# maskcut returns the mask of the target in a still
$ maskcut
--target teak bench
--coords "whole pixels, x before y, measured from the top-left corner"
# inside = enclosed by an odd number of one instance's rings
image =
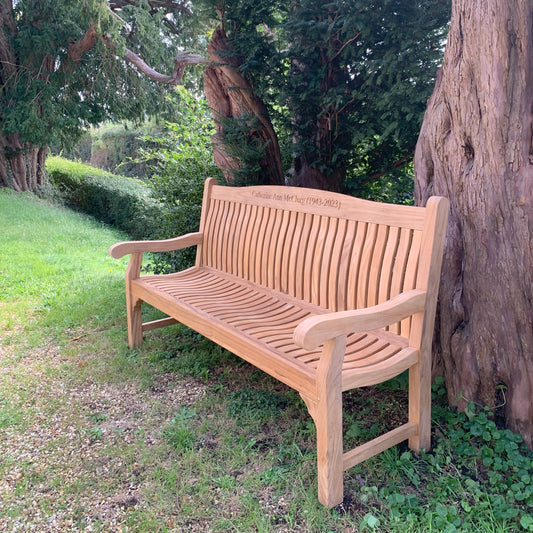
[[[439,197],[429,198],[426,208],[375,203],[330,192],[279,186],[225,187],[208,178],[205,185],[199,232],[167,240],[126,242],[113,245],[109,252],[115,259],[131,253],[126,273],[126,287],[129,345],[134,348],[141,344],[143,332],[180,321],[299,392],[315,422],[317,434],[318,498],[328,508],[343,502],[343,471],[408,438],[411,450],[430,448],[430,408],[431,345],[449,201]],[[409,421],[382,436],[343,453],[342,416],[342,391],[387,381],[409,368]],[[163,252],[197,245],[196,266],[175,274],[139,276],[143,252]],[[168,314],[166,318],[142,324],[141,303],[146,302]]]

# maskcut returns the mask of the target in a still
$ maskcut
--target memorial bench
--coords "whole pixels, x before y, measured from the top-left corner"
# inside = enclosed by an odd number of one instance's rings
[[[319,501],[330,508],[343,502],[343,471],[408,438],[412,450],[430,449],[430,413],[431,345],[449,201],[439,197],[430,197],[425,208],[376,203],[329,192],[280,186],[225,187],[208,178],[205,185],[199,232],[167,240],[115,243],[108,252],[116,259],[131,253],[126,273],[126,288],[129,346],[139,347],[144,332],[180,321],[299,392],[316,424]],[[343,450],[342,419],[342,392],[385,381],[409,369],[409,411],[406,423],[373,440],[348,451]],[[197,245],[196,265],[175,274],[139,276],[143,253],[169,251]],[[141,311],[143,301],[163,311],[169,317],[142,324]]]

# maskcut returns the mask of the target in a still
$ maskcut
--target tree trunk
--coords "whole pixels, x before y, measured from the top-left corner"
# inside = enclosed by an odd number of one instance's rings
[[[418,204],[423,204],[431,194],[448,196],[452,204],[443,265],[436,343],[437,360],[445,374],[450,403],[463,407],[468,400],[502,409],[509,427],[521,433],[529,446],[533,446],[533,86],[533,4],[532,0],[486,1],[454,0],[449,34],[442,68],[426,112],[415,154],[415,196]]]
[[[40,147],[31,143],[22,143],[17,135],[5,135],[0,131],[0,187],[10,187],[17,191],[30,191],[35,192],[40,185],[44,184],[45,180],[45,163],[47,151],[47,147]]]
[[[290,172],[292,176],[290,180],[291,185],[338,192],[342,191],[343,184],[346,173],[346,168],[337,168],[327,174],[315,167],[309,164],[304,155],[299,155],[294,158],[293,163],[293,167]],[[320,136],[321,132],[317,135]]]
[[[208,53],[211,63],[206,69],[204,77],[204,89],[206,97],[213,112],[213,116],[216,128],[216,133],[213,137],[213,146],[215,162],[224,175],[228,183],[233,183],[235,179],[235,173],[242,165],[240,158],[232,151],[227,142],[224,119],[242,119],[249,120],[254,119],[259,126],[246,133],[251,143],[264,147],[263,157],[260,162],[261,174],[261,182],[265,184],[284,184],[284,176],[278,140],[273,128],[265,105],[256,96],[251,86],[238,70],[238,63],[232,54],[232,50],[227,40],[223,27],[219,26],[215,31],[208,46]]]

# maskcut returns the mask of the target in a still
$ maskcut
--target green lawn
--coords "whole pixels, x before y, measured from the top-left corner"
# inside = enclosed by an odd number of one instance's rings
[[[298,395],[191,331],[177,326],[151,332],[140,350],[128,350],[123,279],[126,262],[113,260],[107,254],[107,247],[125,236],[88,218],[29,196],[0,189],[0,496],[0,531],[107,531],[149,532],[194,531],[327,532],[367,531],[388,532],[496,532],[533,531],[533,454],[522,446],[520,437],[497,426],[490,413],[472,406],[461,415],[445,406],[443,385],[435,385],[433,451],[415,457],[403,444],[345,472],[345,503],[329,511],[317,503],[314,426]],[[348,440],[361,441],[383,430],[389,418],[400,415],[406,400],[402,377],[382,387],[371,387],[345,395],[345,428]]]

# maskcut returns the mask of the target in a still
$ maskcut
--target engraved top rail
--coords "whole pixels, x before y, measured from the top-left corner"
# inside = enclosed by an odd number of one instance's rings
[[[424,209],[412,206],[399,206],[370,201],[326,191],[304,188],[266,185],[243,187],[228,187],[215,185],[212,190],[211,198],[225,201],[242,203],[299,212],[324,215],[342,219],[355,220],[419,230],[423,228],[425,214]]]

